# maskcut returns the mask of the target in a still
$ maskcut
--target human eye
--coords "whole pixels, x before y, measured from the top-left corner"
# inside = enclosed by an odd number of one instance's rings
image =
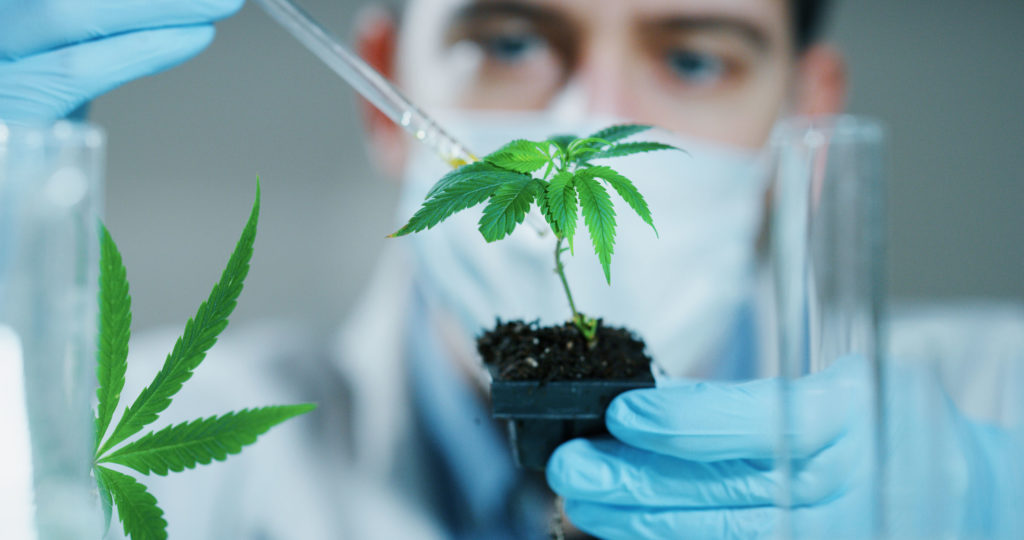
[[[516,32],[501,32],[474,36],[474,40],[488,59],[504,64],[515,64],[524,62],[546,50],[547,44],[544,38],[534,33],[520,31]]]
[[[721,56],[692,49],[669,49],[664,56],[664,61],[669,72],[683,83],[696,86],[712,86],[724,80],[728,71],[728,62]]]
[[[540,50],[545,46],[544,40],[538,36],[524,33],[517,34],[506,34],[489,37],[481,44],[487,54],[496,60],[507,63],[513,63],[521,61]]]
[[[572,57],[574,32],[558,13],[539,9],[526,2],[480,2],[471,4],[452,18],[444,34],[444,51],[452,69],[458,70],[463,102],[482,108],[534,108],[542,106],[563,81]]]

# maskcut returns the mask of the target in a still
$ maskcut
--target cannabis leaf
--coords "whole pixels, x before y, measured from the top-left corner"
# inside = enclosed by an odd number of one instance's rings
[[[587,156],[587,160],[620,157],[640,153],[662,150],[678,150],[678,148],[663,143],[651,142],[626,142],[611,145],[603,149],[597,151]]]
[[[227,324],[244,284],[253,250],[260,205],[260,190],[258,182],[256,196],[248,221],[223,273],[207,300],[200,305],[195,317],[187,322],[183,333],[152,382],[124,412],[110,436],[100,444],[117,406],[124,383],[131,320],[129,287],[121,256],[109,232],[101,226],[99,346],[97,351],[98,401],[95,417],[97,448],[93,460],[93,470],[108,526],[112,507],[116,507],[125,533],[133,540],[167,539],[166,522],[155,498],[133,477],[102,465],[107,464],[126,466],[144,474],[166,475],[168,470],[177,472],[235,454],[277,424],[316,408],[312,404],[267,407],[248,409],[184,423],[151,432],[112,451],[117,446],[156,420],[201,362]]]
[[[547,152],[547,144],[520,139],[511,142],[484,158],[485,161],[502,168],[522,173],[532,173],[550,162],[551,158]]]
[[[579,195],[581,209],[588,227],[594,248],[608,282],[610,285],[610,263],[614,245],[615,231],[615,214],[612,202],[605,188],[591,176],[577,174],[575,181]]]
[[[93,473],[97,483],[98,493],[99,493],[105,521],[104,531],[109,530],[112,515],[113,503],[112,495],[104,479],[102,467],[94,466]]]
[[[547,189],[546,198],[549,208],[547,212],[550,216],[555,225],[553,228],[557,234],[567,240],[572,252],[574,235],[578,217],[577,196],[574,184],[574,174],[564,170],[558,172],[551,181]]]
[[[647,224],[652,228],[657,236],[657,230],[654,225],[648,205],[633,183],[629,179],[607,166],[593,166],[577,172],[577,176],[588,178],[598,178],[607,182],[637,214]]]
[[[589,139],[598,139],[610,142],[614,142],[651,129],[652,126],[639,124],[621,124],[607,127],[587,137]]]
[[[131,314],[130,310],[131,302],[125,268],[108,230],[101,223],[100,227],[101,241],[101,275],[99,295],[100,309],[98,328],[97,376],[99,384],[96,393],[99,404],[95,418],[95,438],[97,447],[105,433],[120,399],[120,394],[124,385],[130,332]]]
[[[100,455],[157,419],[160,413],[170,405],[172,397],[192,375],[193,370],[201,363],[221,332],[228,324],[227,318],[235,307],[249,269],[249,261],[252,255],[260,204],[260,193],[258,189],[251,214],[240,239],[219,281],[214,287],[207,301],[201,304],[194,318],[186,323],[184,333],[178,340],[151,384],[144,389],[132,405],[127,408],[110,437],[100,448]]]
[[[180,472],[187,468],[194,468],[197,463],[207,465],[213,460],[224,461],[229,454],[237,454],[246,446],[256,441],[257,437],[275,425],[295,416],[311,411],[315,406],[308,405],[274,406],[252,409],[247,409],[167,427],[157,432],[151,432],[101,459],[99,463],[114,463],[129,467],[143,474],[154,473],[163,477],[169,471]]]
[[[574,135],[563,134],[561,135],[556,135],[549,138],[546,141],[555,145],[564,152],[568,150],[568,146],[578,138]]]
[[[167,524],[154,496],[147,491],[145,487],[130,476],[102,466],[98,466],[93,469],[102,484],[109,491],[118,510],[119,519],[122,523],[124,533],[134,540],[143,540],[156,539],[163,540],[167,538],[166,528]]]
[[[465,165],[453,171],[441,179],[431,190],[425,203],[414,215],[407,224],[390,236],[395,237],[431,228],[456,212],[479,204],[491,197],[502,184],[532,179],[529,175],[504,169],[485,161]]]
[[[530,207],[537,195],[538,190],[542,190],[547,183],[526,176],[501,185],[494,193],[485,209],[479,223],[479,229],[486,241],[491,242],[502,239],[513,231],[515,226],[523,222]]]
[[[446,174],[429,191],[422,206],[403,227],[390,236],[395,237],[432,228],[457,212],[487,202],[478,224],[480,233],[487,242],[503,239],[522,223],[534,202],[555,236],[555,269],[561,280],[576,324],[588,340],[593,340],[596,322],[579,314],[576,310],[560,258],[563,251],[562,242],[567,241],[571,253],[579,215],[583,216],[606,281],[610,284],[610,268],[616,233],[616,214],[606,185],[611,187],[634,212],[657,233],[649,207],[632,181],[608,166],[590,164],[591,160],[612,158],[654,151],[679,149],[664,143],[622,140],[652,128],[641,124],[622,124],[605,128],[587,137],[556,135],[544,141],[513,140],[478,162],[462,166]],[[533,175],[543,170],[538,178]]]

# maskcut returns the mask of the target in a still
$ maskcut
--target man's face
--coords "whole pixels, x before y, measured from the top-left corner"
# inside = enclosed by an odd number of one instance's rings
[[[533,110],[551,107],[579,107],[584,114],[605,113],[711,140],[750,147],[762,145],[777,117],[791,103],[796,65],[788,0],[410,0],[399,36],[397,78],[413,100],[432,107],[475,109]]]

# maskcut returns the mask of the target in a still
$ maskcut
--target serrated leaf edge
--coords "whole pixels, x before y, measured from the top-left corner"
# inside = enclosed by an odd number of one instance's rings
[[[508,182],[500,186],[492,195],[478,223],[478,230],[487,242],[491,242],[501,240],[513,232],[516,226],[523,222],[537,196],[537,192],[541,181],[531,177],[527,177],[516,181]],[[515,189],[515,191],[507,193],[507,200],[497,201],[498,197],[504,195],[503,188]],[[524,196],[528,197],[524,202],[519,199]],[[520,213],[519,205],[525,206]],[[494,221],[487,221],[489,217]]]
[[[647,202],[631,180],[608,166],[599,165],[590,167],[577,172],[578,175],[602,180],[612,187],[620,197],[655,233],[656,237],[660,236],[653,222],[653,218]]]
[[[125,535],[129,536],[133,540],[167,540],[166,528],[167,522],[163,517],[163,511],[159,506],[155,497],[149,493],[145,486],[129,475],[101,466],[96,466],[97,475],[110,492],[115,507]],[[145,529],[136,529],[135,526],[150,525]],[[144,514],[142,510],[149,510],[149,514]]]
[[[170,471],[177,472],[194,468],[199,464],[206,465],[214,460],[223,461],[230,455],[236,455],[272,428],[292,418],[311,411],[317,407],[313,404],[300,404],[249,408],[185,422],[165,427],[159,431],[152,431],[102,458],[98,463],[113,463],[131,468],[142,474],[164,476]],[[181,457],[184,452],[185,460],[179,462],[170,460]],[[216,453],[208,451],[209,447],[216,447]]]
[[[117,246],[105,225],[100,223],[100,254],[99,301],[97,357],[96,375],[98,384],[96,389],[97,403],[94,419],[95,451],[107,430],[119,403],[125,382],[131,321],[131,299],[125,266]]]
[[[596,179],[577,176],[575,182],[580,200],[580,207],[590,234],[594,248],[602,267],[606,280],[610,285],[610,264],[614,249],[616,223],[614,207],[607,191]],[[602,205],[608,208],[602,209]]]

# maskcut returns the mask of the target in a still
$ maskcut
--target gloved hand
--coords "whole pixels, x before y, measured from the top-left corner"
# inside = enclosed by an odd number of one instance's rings
[[[167,69],[196,55],[211,42],[214,32],[212,22],[231,15],[241,7],[243,0],[0,0],[0,119],[21,122],[46,122],[61,118],[99,95],[128,81]]]
[[[547,479],[553,490],[565,498],[565,510],[573,525],[602,538],[769,538],[782,526],[790,527],[795,538],[866,538],[871,536],[876,498],[873,405],[869,371],[860,358],[844,358],[823,372],[793,381],[790,386],[792,421],[786,440],[792,456],[791,514],[777,506],[787,481],[782,470],[774,467],[782,405],[779,380],[761,380],[738,384],[693,383],[627,392],[615,399],[607,411],[606,423],[614,439],[576,439],[561,446],[548,462]],[[964,420],[932,378],[891,374],[886,406],[888,438],[885,458],[890,498],[886,508],[893,537],[935,538],[939,532],[991,538],[994,512],[1011,511],[996,506],[1010,497],[991,472],[1016,461],[1005,431]]]

